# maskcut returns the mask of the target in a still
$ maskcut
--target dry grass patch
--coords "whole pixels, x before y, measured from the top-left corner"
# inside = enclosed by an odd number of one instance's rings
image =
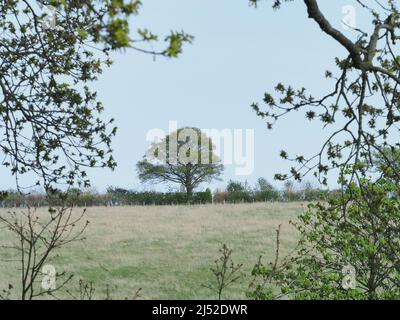
[[[274,251],[275,229],[281,224],[282,248],[283,254],[293,248],[298,237],[288,222],[300,214],[304,205],[300,203],[257,203],[251,204],[188,206],[110,207],[106,208],[89,208],[87,214],[90,224],[85,234],[87,239],[83,242],[72,244],[51,261],[57,269],[72,272],[76,275],[71,285],[77,289],[79,279],[92,280],[97,289],[96,297],[104,298],[107,284],[115,298],[131,297],[138,288],[143,288],[142,297],[146,299],[214,299],[209,290],[201,286],[211,278],[209,268],[217,256],[219,247],[224,243],[233,249],[233,258],[235,262],[244,264],[244,270],[248,274],[260,254],[272,259]],[[0,262],[0,288],[9,283],[17,283],[19,275],[15,264],[8,262]],[[243,299],[250,279],[244,279],[228,292],[226,298]],[[4,243],[10,241],[10,234],[2,230],[0,241]],[[1,249],[0,257],[5,257],[6,253]],[[46,214],[46,210],[41,208],[42,214]]]

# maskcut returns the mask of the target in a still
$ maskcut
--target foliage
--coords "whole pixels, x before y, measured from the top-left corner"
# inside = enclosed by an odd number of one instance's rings
[[[398,184],[400,181],[400,177],[397,175],[400,170],[400,148],[385,148],[382,153],[376,153],[374,159],[374,165],[378,174],[381,175],[387,179],[390,179]]]
[[[247,183],[243,183],[239,181],[236,181],[230,180],[227,185],[226,190],[226,197],[224,200],[231,203],[245,202],[249,202],[253,201],[252,192],[248,186]]]
[[[328,197],[329,193],[327,190],[323,190],[319,188],[313,186],[310,182],[306,182],[302,187],[301,191],[302,193],[302,197],[306,202],[317,201],[322,199],[326,199]],[[336,192],[332,191],[330,193],[331,197]]]
[[[275,86],[275,94],[266,92],[263,99],[264,107],[257,103],[251,105],[257,115],[267,120],[270,130],[278,120],[293,112],[303,111],[307,121],[320,121],[324,129],[329,131],[328,136],[316,154],[310,156],[302,155],[291,155],[283,149],[280,154],[282,158],[294,162],[289,173],[277,174],[275,179],[286,180],[291,178],[300,181],[311,171],[322,183],[327,185],[327,174],[333,169],[342,172],[339,181],[342,186],[341,193],[332,194],[328,202],[313,204],[294,224],[302,236],[295,254],[283,260],[281,264],[264,265],[260,260],[253,270],[255,281],[249,296],[262,299],[280,297],[307,299],[398,299],[400,294],[399,287],[399,220],[399,201],[398,138],[400,117],[399,108],[400,61],[397,45],[399,40],[400,18],[398,1],[380,0],[368,4],[364,1],[354,0],[354,5],[370,14],[371,31],[360,28],[353,29],[356,39],[349,38],[329,21],[320,8],[318,0],[304,0],[308,17],[316,23],[322,32],[346,50],[346,56],[335,59],[337,72],[326,71],[325,76],[332,84],[330,91],[320,97],[315,97],[304,87],[296,88],[280,83]],[[285,1],[274,0],[273,7],[278,10]],[[286,194],[292,194],[292,187],[286,184]],[[305,196],[314,198],[307,186]],[[260,0],[250,0],[256,7]],[[275,287],[281,288],[279,292],[274,291]],[[355,282],[349,280],[353,274]]]
[[[267,182],[268,187],[262,188],[257,184],[254,189],[244,185],[245,191],[220,191],[216,190],[213,194],[209,188],[202,192],[195,192],[190,196],[182,192],[172,192],[138,191],[131,190],[115,187],[109,187],[106,193],[102,194],[90,189],[69,189],[66,193],[56,189],[46,194],[33,192],[29,194],[22,194],[16,191],[10,190],[0,193],[5,195],[0,199],[0,207],[10,208],[11,207],[24,207],[31,206],[35,207],[54,206],[63,206],[61,205],[84,207],[118,205],[165,205],[188,204],[225,203],[235,203],[266,202],[271,201],[275,202],[306,201],[310,201],[323,200],[329,195],[337,194],[337,190],[322,190],[314,187],[310,184],[305,184],[289,195],[283,190],[279,190]]]
[[[226,191],[231,193],[234,192],[245,192],[249,191],[249,189],[246,184],[241,183],[243,182],[230,180],[228,183],[227,188],[226,186]]]
[[[267,202],[265,201],[277,202],[282,201],[282,199],[280,191],[274,188],[273,189],[262,191],[255,191],[253,194],[253,198],[254,202]]]
[[[294,201],[299,200],[298,198],[298,194],[295,189],[295,187],[293,181],[289,180],[286,180],[284,184],[283,194],[285,199],[288,201]]]
[[[310,204],[308,210],[300,216],[298,221],[293,223],[301,235],[301,239],[294,254],[284,259],[278,267],[265,266],[260,261],[253,270],[253,275],[262,286],[253,287],[250,296],[256,298],[286,297],[301,299],[400,299],[400,255],[400,202],[398,198],[390,196],[399,188],[393,183],[384,179],[374,181],[369,178],[363,177],[360,185],[352,183],[344,190],[342,196],[332,198],[326,203]],[[280,288],[280,292],[275,292],[275,296],[271,295],[275,286]],[[354,270],[354,279],[349,278],[353,274],[347,270]]]
[[[285,185],[283,190],[278,190],[264,178],[259,178],[256,183],[255,187],[251,188],[247,183],[243,183],[239,181],[234,181],[230,180],[224,192],[218,191],[214,192],[214,202],[218,203],[231,202],[229,203],[253,202],[284,201],[291,202],[298,201],[312,201],[325,199],[330,194],[336,193],[334,190],[324,190],[313,187],[310,183],[306,183],[298,188],[296,190],[292,181],[286,181]]]
[[[270,263],[266,266],[262,263],[262,256],[259,257],[258,261],[254,267],[252,271],[252,275],[253,279],[249,286],[250,290],[246,294],[248,298],[258,300],[272,300],[282,297],[274,291],[277,289],[273,286],[274,282],[281,284],[278,280],[278,273],[285,269],[285,265],[279,264],[280,254],[280,238],[281,226],[280,224],[277,230],[276,228],[276,245],[275,256],[274,261]]]
[[[7,191],[0,191],[0,201],[2,201],[8,197],[9,197],[9,195]]]
[[[266,178],[261,177],[259,178],[258,178],[256,183],[255,190],[262,192],[269,192],[269,191],[274,189],[274,186],[265,179]]]
[[[232,250],[227,247],[225,243],[219,251],[222,255],[214,262],[215,266],[210,269],[215,279],[215,284],[202,285],[207,288],[208,288],[217,294],[218,300],[221,300],[223,291],[241,279],[243,275],[241,271],[243,264],[235,264],[231,258]]]
[[[106,66],[111,66],[110,54],[115,50],[131,48],[142,52],[169,57],[176,57],[181,53],[183,43],[192,41],[192,37],[182,32],[173,32],[165,38],[166,48],[158,51],[146,50],[146,44],[150,46],[159,40],[157,36],[146,29],[138,29],[136,33],[130,30],[129,21],[131,17],[138,15],[142,3],[138,0],[85,0],[79,1],[63,0],[38,1],[34,0],[1,0],[0,6],[0,129],[2,136],[0,140],[0,149],[5,157],[3,164],[9,167],[20,189],[19,176],[30,172],[39,177],[37,184],[43,184],[44,188],[49,189],[56,183],[71,185],[75,182],[86,186],[90,183],[84,169],[88,167],[102,167],[115,168],[116,164],[111,154],[111,138],[117,133],[112,120],[104,120],[100,115],[104,108],[96,93],[91,87]]]
[[[161,142],[153,143],[144,159],[137,163],[137,170],[139,177],[142,182],[169,182],[176,183],[185,187],[188,196],[191,196],[195,188],[205,182],[210,182],[215,179],[219,178],[223,171],[223,166],[217,156],[214,152],[215,148],[210,138],[205,135],[200,129],[186,127],[188,128],[182,128],[166,136]]]
[[[313,20],[321,31],[346,51],[346,56],[335,59],[337,71],[325,71],[326,80],[332,82],[331,90],[320,97],[315,97],[303,87],[297,89],[279,82],[275,88],[275,94],[268,92],[264,95],[262,108],[258,102],[251,105],[259,117],[266,118],[269,129],[285,115],[302,110],[307,121],[320,121],[324,129],[329,131],[327,139],[315,155],[291,155],[286,151],[281,151],[281,158],[295,162],[289,173],[277,174],[275,178],[283,180],[290,178],[300,180],[311,171],[322,183],[327,184],[327,175],[330,170],[340,168],[344,164],[366,163],[370,167],[374,167],[373,158],[376,153],[382,156],[388,167],[393,164],[384,157],[385,148],[399,148],[398,139],[391,139],[392,136],[397,137],[399,133],[400,111],[399,107],[400,61],[397,45],[399,40],[400,18],[398,1],[388,0],[377,0],[370,4],[357,0],[351,1],[358,10],[364,10],[370,17],[370,25],[372,30],[358,29],[353,30],[356,36],[354,40],[348,37],[330,22],[319,7],[320,0],[304,0],[307,11],[303,14]],[[277,9],[286,1],[275,0],[272,5]],[[257,5],[261,0],[251,0],[252,5]],[[398,175],[398,170],[392,172]]]
[[[264,178],[259,178],[256,183],[254,195],[255,201],[279,201],[280,199],[280,192],[270,183]]]
[[[212,192],[208,189],[203,192],[198,192],[194,193],[190,196],[185,193],[177,192],[164,193],[151,191],[147,192],[139,192],[131,191],[123,189],[111,189],[111,187],[108,191],[109,198],[111,203],[119,204],[132,205],[167,205],[190,204],[206,204],[212,202]]]
[[[232,192],[227,192],[226,199],[226,201],[231,203],[250,202],[254,202],[255,199],[254,198],[252,193],[247,191],[234,191]]]

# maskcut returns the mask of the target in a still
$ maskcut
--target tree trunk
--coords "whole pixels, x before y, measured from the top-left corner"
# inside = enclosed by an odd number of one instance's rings
[[[193,193],[193,186],[190,184],[186,184],[185,187],[186,187],[186,191],[187,195],[189,198],[192,197]]]

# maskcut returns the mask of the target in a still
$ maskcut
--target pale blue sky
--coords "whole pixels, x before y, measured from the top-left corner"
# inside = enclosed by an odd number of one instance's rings
[[[232,166],[227,167],[222,182],[213,183],[212,188],[221,187],[230,179],[248,180],[252,184],[260,175],[271,181],[274,173],[287,169],[291,165],[279,158],[279,151],[284,148],[292,152],[309,154],[316,151],[324,136],[319,126],[307,124],[301,113],[292,116],[283,121],[272,131],[267,130],[265,124],[250,108],[251,102],[260,101],[265,91],[270,91],[279,82],[310,88],[317,94],[325,91],[328,85],[323,78],[324,71],[332,65],[334,56],[343,56],[344,52],[335,42],[320,32],[316,24],[307,18],[305,7],[302,1],[286,4],[281,11],[274,12],[267,3],[256,9],[249,6],[246,0],[144,0],[144,6],[139,17],[132,20],[133,26],[146,27],[160,34],[166,34],[170,30],[183,30],[195,36],[194,44],[186,46],[182,56],[176,60],[159,58],[154,62],[152,57],[131,51],[113,55],[115,64],[103,74],[96,87],[106,107],[105,117],[114,117],[119,130],[113,144],[115,157],[119,165],[115,172],[100,170],[89,171],[93,186],[102,191],[109,185],[138,189],[144,188],[137,179],[134,165],[143,156],[148,144],[145,139],[147,131],[153,128],[168,129],[169,120],[177,120],[179,125],[221,129],[255,129],[255,169],[253,175],[246,177],[236,177]],[[323,0],[321,6],[336,26],[340,27],[343,6],[353,1]],[[1,168],[0,190],[14,187],[14,180],[5,169]],[[357,16],[359,23],[363,23],[362,16]],[[351,36],[353,32],[342,30]],[[146,189],[154,187],[147,184]]]

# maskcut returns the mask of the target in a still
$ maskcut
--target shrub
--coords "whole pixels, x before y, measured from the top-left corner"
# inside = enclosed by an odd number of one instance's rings
[[[400,299],[400,199],[390,196],[398,190],[396,184],[383,179],[377,181],[361,178],[358,185],[352,183],[346,188],[342,196],[330,198],[328,202],[309,205],[308,211],[301,215],[298,221],[293,223],[301,235],[295,254],[286,258],[279,264],[264,265],[261,261],[256,265],[253,271],[254,280],[248,297],[258,299],[282,297],[301,299]],[[280,288],[279,292],[272,293],[275,286]]]
[[[212,203],[212,193],[210,189],[208,188],[203,192],[198,192],[193,195],[193,203],[197,203],[202,204]]]
[[[279,201],[280,199],[280,194],[278,190],[264,178],[259,178],[257,181],[254,194],[254,200],[257,201]]]
[[[117,188],[109,188],[107,192],[109,196],[111,203],[121,205],[166,205],[191,204],[204,204],[212,202],[212,195],[211,190],[207,189],[205,192],[201,192],[193,193],[191,197],[185,193],[177,192],[163,193],[151,191],[145,192],[138,192]]]
[[[249,202],[253,202],[254,200],[253,194],[251,192],[247,191],[234,191],[232,192],[228,192],[227,195],[227,201],[232,203]]]
[[[279,201],[280,199],[280,195],[279,191],[275,189],[270,189],[272,190],[259,191],[254,193],[254,200],[259,202],[268,201]]]
[[[238,181],[229,180],[226,190],[228,192],[243,192],[247,191],[247,189],[246,185]]]

